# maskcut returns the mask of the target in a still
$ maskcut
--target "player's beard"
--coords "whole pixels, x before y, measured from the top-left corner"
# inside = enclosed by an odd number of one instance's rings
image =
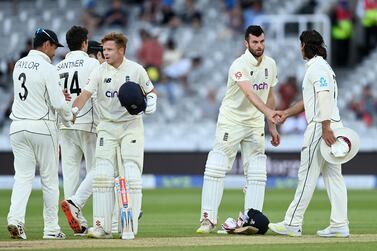
[[[248,48],[249,52],[256,58],[258,58],[262,56],[264,52],[264,49],[258,50],[254,50],[249,47]]]

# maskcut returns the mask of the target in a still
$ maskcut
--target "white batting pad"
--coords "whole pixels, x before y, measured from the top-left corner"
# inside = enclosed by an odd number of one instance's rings
[[[97,160],[93,182],[93,225],[97,226],[101,225],[106,233],[111,233],[111,218],[114,206],[114,169],[110,161],[106,160]]]
[[[207,160],[204,174],[204,178],[202,194],[201,220],[204,218],[208,218],[213,224],[217,224],[218,207],[219,207],[222,198],[224,186],[224,178],[227,171],[229,161],[226,155],[221,151],[213,150],[209,152]]]
[[[201,220],[204,218],[208,218],[212,223],[216,225],[217,223],[218,209],[222,198],[224,187],[224,179],[205,176],[204,177],[203,187],[202,194],[202,198],[201,205],[202,203],[201,214]]]
[[[247,186],[245,194],[245,200],[244,209],[247,210],[251,208],[262,211],[263,207],[265,191],[266,182],[267,178],[266,169],[266,163],[267,157],[263,154],[255,156],[250,157],[249,161],[249,165],[247,173]]]

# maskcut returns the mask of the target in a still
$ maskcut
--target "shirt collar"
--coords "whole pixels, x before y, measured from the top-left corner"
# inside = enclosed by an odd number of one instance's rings
[[[317,55],[312,58],[308,60],[307,61],[305,65],[305,69],[307,69],[312,65],[319,60],[324,59],[320,56]]]
[[[79,50],[74,50],[76,51],[70,51],[70,52],[66,54],[65,58],[68,59],[68,58],[80,56],[89,57],[87,53],[83,51]]]
[[[248,49],[246,49],[244,54],[247,61],[248,62],[252,64],[253,66],[257,66],[258,64],[258,60],[252,55]]]
[[[33,49],[29,51],[28,56],[39,56],[41,57],[49,63],[51,64],[51,60],[48,55],[43,52],[38,50],[33,50]]]

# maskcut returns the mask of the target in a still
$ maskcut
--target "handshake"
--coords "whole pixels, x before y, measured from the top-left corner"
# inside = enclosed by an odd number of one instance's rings
[[[285,121],[288,117],[288,114],[286,110],[284,111],[272,110],[268,110],[265,115],[268,121],[276,125],[279,125],[285,122]]]
[[[269,108],[267,108],[267,109],[264,113],[265,116],[268,121],[269,127],[269,131],[271,135],[271,142],[272,146],[277,147],[280,143],[280,135],[278,131],[277,130],[276,125],[279,125],[283,123],[289,117],[288,112],[287,110],[281,111],[273,110]]]

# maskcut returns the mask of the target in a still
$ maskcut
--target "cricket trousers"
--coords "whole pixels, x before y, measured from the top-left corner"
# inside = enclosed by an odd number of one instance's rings
[[[11,203],[8,218],[8,224],[14,224],[18,222],[25,223],[25,216],[28,200],[32,190],[32,183],[35,177],[36,167],[38,167],[41,179],[43,196],[43,202],[44,234],[52,234],[60,232],[60,227],[58,224],[58,209],[59,191],[58,168],[58,146],[56,122],[43,120],[35,121],[27,121],[22,121],[12,122],[10,140],[12,149],[14,156],[14,167],[15,171],[14,182],[11,198]],[[12,133],[12,127],[26,128]],[[40,131],[37,133],[37,129]]]
[[[301,153],[301,161],[298,173],[298,184],[293,201],[291,203],[286,213],[284,221],[287,224],[293,226],[302,226],[303,222],[304,214],[308,206],[314,192],[320,174],[322,174],[324,182],[331,205],[330,226],[335,227],[348,226],[347,209],[347,192],[344,180],[341,171],[341,165],[332,164],[325,161],[320,152],[320,143],[322,135],[322,125],[318,122],[311,122],[306,129],[304,136],[304,141]],[[330,123],[332,129],[343,127],[341,122]]]
[[[86,131],[65,129],[60,131],[60,135],[59,142],[61,147],[62,169],[63,174],[64,194],[65,199],[71,198],[75,194],[75,202],[81,209],[92,193],[93,172],[95,163],[96,134]],[[80,171],[81,163],[83,156],[85,160],[86,176],[84,180],[80,183]]]

